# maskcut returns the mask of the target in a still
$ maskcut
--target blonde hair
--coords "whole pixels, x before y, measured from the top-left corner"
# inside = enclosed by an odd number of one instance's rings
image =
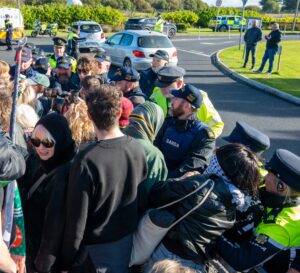
[[[10,125],[10,121],[12,105],[12,97],[6,92],[0,92],[0,121],[2,125],[5,130],[9,129]]]
[[[38,116],[35,111],[30,105],[25,104],[21,104],[17,106],[16,117],[17,122],[18,122],[23,129],[32,128],[35,126],[38,121]]]
[[[36,132],[40,130],[41,131],[43,132],[45,136],[42,140],[47,140],[47,141],[55,143],[56,142],[53,136],[52,135],[43,125],[39,124],[40,125],[37,125],[34,129],[32,133],[32,138],[35,138],[36,134]]]
[[[0,74],[8,73],[10,70],[9,64],[2,60],[0,60]]]
[[[95,139],[96,136],[94,127],[92,122],[88,116],[87,107],[86,103],[84,101],[80,101],[77,103],[72,104],[64,116],[65,116],[68,122],[69,126],[71,130],[74,141],[78,144],[90,141]]]
[[[18,99],[18,103],[21,104],[28,104],[33,107],[35,107],[34,106],[36,102],[36,93],[34,89],[30,86],[27,86],[23,92],[21,94]]]
[[[195,273],[197,272],[193,270],[184,266],[178,262],[174,260],[170,260],[166,259],[166,260],[159,261],[154,264],[150,272],[148,273]]]

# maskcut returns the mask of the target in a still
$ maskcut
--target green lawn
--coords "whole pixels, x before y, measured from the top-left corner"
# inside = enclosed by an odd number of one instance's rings
[[[299,51],[300,45],[300,41],[285,41],[281,43],[283,48],[282,50],[280,70],[277,72],[278,55],[276,55],[273,72],[270,76],[263,73],[255,73],[250,70],[251,62],[251,56],[249,57],[248,68],[242,68],[243,62],[243,47],[239,51],[237,46],[229,48],[224,50],[220,55],[222,62],[235,71],[247,77],[276,88],[283,91],[291,94],[295,96],[300,97],[300,56]],[[265,48],[265,43],[258,44],[257,54],[256,69],[258,68],[261,63],[262,58]],[[268,62],[267,62],[264,73],[266,72],[268,67]]]

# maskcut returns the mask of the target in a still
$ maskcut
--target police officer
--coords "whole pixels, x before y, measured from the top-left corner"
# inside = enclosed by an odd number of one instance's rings
[[[196,115],[197,111],[201,106],[203,100],[201,92],[194,85],[186,85],[179,89],[171,90],[172,97],[171,102],[172,103],[171,110],[172,117],[167,117],[157,137],[155,144],[162,152],[165,158],[169,173],[168,178],[176,178],[180,177],[187,172],[196,170],[202,173],[208,165],[210,157],[215,147],[215,138],[212,130],[198,119]]]
[[[97,78],[99,78],[101,84],[109,84],[110,82],[110,78],[109,80],[108,74],[111,64],[111,57],[108,55],[107,55],[105,51],[101,51],[103,52],[99,52],[94,56],[97,66]]]
[[[43,49],[35,47],[36,48],[32,49],[32,57],[33,61],[32,64],[33,68],[36,62],[39,58],[43,58],[45,57],[45,53]]]
[[[11,21],[10,22],[10,18],[9,14],[6,14],[5,17],[5,22],[6,36],[6,40],[7,50],[12,50],[12,41],[13,25]]]
[[[79,41],[84,39],[80,39],[79,36],[80,32],[79,28],[72,27],[69,33],[67,38],[68,42],[68,55],[75,58],[77,60],[78,60],[80,52],[79,51]]]
[[[158,32],[163,32],[164,22],[165,22],[162,18],[161,13],[158,13],[158,17],[154,27],[154,30]]]
[[[290,267],[291,272],[296,272],[300,270],[300,265],[295,257],[299,259],[300,239],[300,161],[300,157],[287,150],[277,149],[267,166],[269,172],[265,179],[265,188],[261,189],[260,196],[262,202],[264,206],[264,212],[260,222],[254,232],[254,236],[247,241],[240,245],[235,245],[223,237],[221,237],[217,244],[217,251],[236,271],[244,271],[262,264],[265,271],[275,273],[286,273]]]
[[[161,106],[166,117],[168,115],[168,111],[170,107],[170,102],[169,98],[171,89],[179,89],[183,87],[184,81],[185,69],[178,67],[165,66],[157,72],[158,77],[156,85],[150,98],[150,100],[156,103]],[[216,138],[221,135],[224,125],[219,114],[208,97],[207,93],[200,89],[201,95],[202,93],[203,102],[197,112],[197,116],[199,120],[208,125],[212,129],[214,133]]]
[[[32,77],[36,72],[32,67],[32,54],[31,49],[30,49],[27,47],[23,47],[21,54],[21,60],[20,69],[20,73],[27,77],[28,78]],[[15,74],[15,65],[13,66],[11,66],[10,73],[10,74],[13,78]]]
[[[139,82],[140,76],[138,72],[138,71],[131,67],[121,67],[120,69],[119,67],[111,78],[111,80],[115,82],[116,86],[118,86],[123,93],[124,97],[128,98],[133,103],[134,107],[140,104],[144,103],[147,98],[145,94],[142,91],[139,86]]]
[[[169,55],[166,51],[162,50],[158,50],[153,54],[148,55],[153,58],[152,60],[151,67],[145,70],[140,73],[140,87],[145,94],[149,97],[151,96],[153,91],[155,87],[155,82],[157,79],[157,71],[161,68],[169,64]]]
[[[65,46],[67,42],[64,38],[58,37],[54,37],[53,39],[54,45],[53,50],[54,48],[54,54],[52,54],[49,58],[49,62],[53,70],[56,68],[56,62],[58,58],[59,57],[63,56],[67,56],[67,54],[65,52]],[[72,72],[76,73],[76,60],[73,58],[71,58],[72,68]]]
[[[43,58],[39,58],[35,63],[34,68],[37,72],[45,75],[50,78],[51,74],[51,69],[52,71],[49,61],[49,59],[45,57]]]

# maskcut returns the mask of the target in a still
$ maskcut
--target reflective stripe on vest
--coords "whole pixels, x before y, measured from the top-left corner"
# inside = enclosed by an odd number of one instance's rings
[[[300,238],[299,234],[300,226],[300,205],[296,207],[283,208],[279,214],[278,214],[273,223],[266,223],[263,221],[258,225],[255,231],[256,234],[264,234],[268,236],[276,242],[281,245],[285,247],[300,247]],[[267,214],[272,215],[272,209],[267,208]],[[270,220],[271,216],[266,220]]]

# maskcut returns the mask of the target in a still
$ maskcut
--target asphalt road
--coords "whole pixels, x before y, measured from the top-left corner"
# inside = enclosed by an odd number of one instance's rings
[[[238,44],[238,35],[233,35],[229,38],[226,34],[225,36],[200,36],[199,40],[197,36],[178,36],[172,41],[178,50],[179,65],[186,69],[187,74],[185,78],[186,83],[193,84],[206,91],[225,123],[225,127],[222,135],[225,136],[229,134],[238,120],[247,122],[268,135],[271,139],[271,148],[263,155],[267,158],[270,158],[276,148],[280,148],[289,149],[300,156],[300,107],[263,92],[236,82],[223,74],[211,64],[211,55],[220,49]],[[29,38],[29,41],[33,42],[47,52],[51,52],[51,40],[48,38],[37,38],[33,39]],[[13,63],[13,52],[5,52],[5,46],[0,46],[0,59]],[[300,39],[300,36],[286,36],[286,39]],[[222,140],[218,140],[218,144],[224,143]],[[257,60],[258,66],[261,60]]]

